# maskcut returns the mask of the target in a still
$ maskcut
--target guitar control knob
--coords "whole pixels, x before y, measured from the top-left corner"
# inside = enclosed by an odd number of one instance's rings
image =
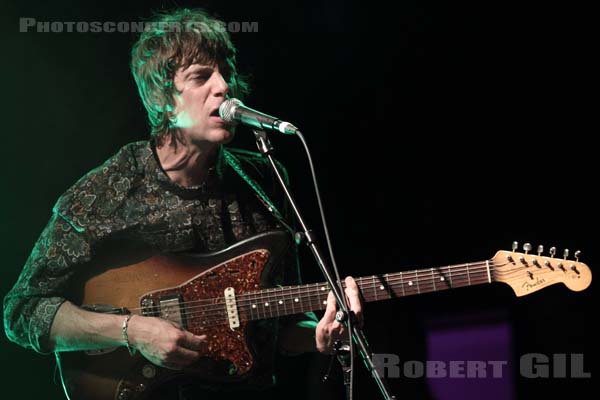
[[[126,400],[130,399],[133,393],[132,390],[127,388],[122,388],[124,389],[121,389],[117,397],[118,400]]]
[[[537,252],[538,256],[541,256],[541,252],[542,254],[544,250],[544,246],[543,245],[539,245],[537,248]]]
[[[556,253],[556,246],[555,248],[554,246],[550,248],[549,252],[552,258],[553,257],[554,257]]]
[[[142,368],[142,375],[147,379],[151,379],[155,377],[156,375],[156,369],[153,365],[149,364],[145,364]]]
[[[563,256],[565,260],[569,255],[569,249],[565,249],[563,252]]]
[[[581,252],[582,251],[578,250],[574,253],[574,256],[577,262],[579,262],[579,257],[581,256]]]
[[[529,243],[525,243],[523,246],[523,248],[526,254],[530,251],[531,251],[532,247],[533,246]]]

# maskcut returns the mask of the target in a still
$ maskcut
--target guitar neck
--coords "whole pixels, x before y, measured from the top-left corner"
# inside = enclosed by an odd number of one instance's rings
[[[385,300],[461,287],[493,282],[493,274],[489,261],[481,262],[462,264],[436,268],[431,268],[363,277],[355,279],[365,302]],[[282,316],[324,309],[328,295],[329,287],[326,283],[316,283],[304,285],[280,287],[245,293],[237,300],[243,302],[244,306],[240,311],[247,320],[255,320]]]

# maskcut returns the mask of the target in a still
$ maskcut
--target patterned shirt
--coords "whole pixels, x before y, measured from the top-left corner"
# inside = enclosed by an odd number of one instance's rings
[[[18,280],[4,300],[5,330],[10,340],[41,353],[49,353],[49,332],[55,314],[65,299],[65,292],[71,278],[93,258],[97,248],[108,239],[129,239],[138,241],[164,252],[193,251],[201,252],[216,251],[245,238],[280,226],[267,207],[284,204],[283,197],[268,163],[260,154],[234,149],[221,148],[216,165],[203,185],[197,187],[185,188],[173,182],[163,170],[150,141],[127,144],[102,165],[87,174],[61,196],[54,207],[52,216],[35,245]],[[298,272],[294,253],[288,261],[286,283],[298,283]],[[268,199],[260,188],[251,188],[240,175],[249,176],[268,192]],[[257,191],[264,195],[257,197]]]

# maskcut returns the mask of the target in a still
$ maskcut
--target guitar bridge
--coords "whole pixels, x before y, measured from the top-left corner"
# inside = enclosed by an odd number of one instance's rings
[[[160,316],[158,307],[153,299],[148,297],[146,297],[141,301],[141,305],[142,315],[145,316],[154,317],[158,317]]]
[[[187,328],[185,319],[182,311],[181,300],[181,295],[170,295],[170,296],[159,297],[160,311],[160,317],[171,321],[176,323],[180,326],[185,329]]]

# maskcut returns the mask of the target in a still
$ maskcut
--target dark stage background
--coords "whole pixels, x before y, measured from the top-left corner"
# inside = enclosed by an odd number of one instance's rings
[[[392,3],[383,1],[310,3],[269,1],[263,2],[101,2],[94,4],[61,0],[56,2],[28,1],[3,3],[2,66],[4,144],[3,155],[2,242],[4,257],[0,292],[4,295],[14,283],[58,196],[84,173],[101,163],[125,143],[147,138],[146,117],[128,68],[129,51],[136,35],[125,33],[19,33],[19,18],[31,17],[41,21],[139,21],[161,7],[198,5],[216,12],[226,21],[258,21],[258,32],[233,34],[242,71],[251,74],[254,91],[245,104],[295,123],[306,135],[314,156],[341,274],[357,276],[483,260],[510,247],[512,240],[583,251],[583,260],[593,269],[600,261],[597,245],[596,152],[592,141],[590,86],[592,47],[588,45],[591,28],[585,9],[545,3],[412,0]],[[501,343],[509,343],[504,359],[512,365],[512,375],[503,381],[506,399],[582,393],[590,389],[591,379],[528,379],[519,375],[518,360],[524,354],[584,353],[585,372],[592,372],[592,286],[582,293],[570,292],[562,283],[517,299],[507,285],[493,284],[366,305],[366,333],[375,352],[398,354],[402,360],[436,359],[427,345],[445,330],[477,332],[472,346],[486,347],[488,325],[506,327]],[[60,388],[53,384],[53,358],[22,349],[1,336],[3,398],[62,399]],[[281,385],[262,398],[343,398],[338,375],[326,386],[319,382],[329,359],[314,355],[281,360]],[[294,191],[311,226],[321,227],[301,145],[295,138],[271,136],[279,157],[289,168]],[[436,395],[437,399],[496,398],[480,380],[449,379],[446,396]],[[389,383],[401,399],[425,398],[426,379],[392,378]],[[357,364],[357,398],[380,398],[361,364]],[[322,280],[308,252],[301,254],[306,282]],[[234,145],[255,150],[250,131],[241,128]],[[453,384],[466,384],[472,394],[451,397]],[[451,349],[457,342],[449,339],[440,346]],[[485,360],[486,354],[472,355],[465,359]]]

